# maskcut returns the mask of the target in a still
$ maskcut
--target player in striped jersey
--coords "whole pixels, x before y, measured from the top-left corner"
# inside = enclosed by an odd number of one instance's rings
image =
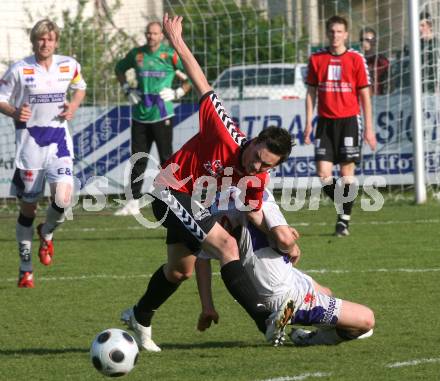
[[[200,131],[186,143],[165,163],[155,180],[152,206],[155,216],[167,229],[167,263],[157,269],[149,282],[146,292],[132,309],[124,311],[121,317],[134,330],[141,347],[150,351],[161,350],[151,339],[151,322],[155,311],[176,291],[180,284],[192,275],[196,259],[195,255],[202,247],[220,258],[222,278],[228,290],[254,320],[259,330],[266,335],[267,341],[277,340],[284,317],[292,312],[288,303],[272,314],[260,301],[256,291],[239,260],[237,242],[215,221],[208,209],[201,204],[196,192],[208,184],[208,188],[221,189],[224,183],[242,188],[244,196],[242,201],[247,207],[248,217],[257,223],[262,220],[261,204],[264,188],[268,180],[268,171],[288,158],[292,147],[291,138],[287,130],[282,128],[270,127],[261,132],[258,137],[248,141],[244,135],[234,124],[208,82],[201,68],[182,38],[182,17],[169,18],[165,14],[163,25],[171,44],[179,55],[196,92],[200,95],[199,123]],[[286,251],[295,242],[289,242]]]
[[[47,18],[36,23],[30,34],[34,55],[24,58],[11,66],[0,81],[0,112],[12,118],[14,122],[16,134],[16,166],[11,191],[20,199],[20,210],[16,228],[16,236],[19,248],[20,261],[18,286],[24,288],[34,288],[31,248],[33,232],[33,222],[36,215],[37,202],[43,194],[46,180],[49,184],[53,203],[48,208],[45,222],[37,227],[40,243],[39,254],[40,262],[46,266],[51,264],[54,251],[52,239],[54,230],[64,221],[64,209],[69,206],[73,189],[73,146],[67,123],[74,115],[85,95],[86,84],[82,77],[79,63],[74,58],[54,54],[59,42],[60,32],[58,26]],[[69,89],[73,90],[70,101],[66,98]]]
[[[306,125],[304,133],[304,142],[309,145],[311,141],[313,109],[318,98],[318,122],[315,135],[315,155],[317,174],[321,179],[326,194],[334,201],[338,208],[338,216],[335,232],[336,236],[344,236],[349,235],[349,223],[355,196],[355,188],[350,186],[354,183],[355,165],[360,162],[361,141],[359,136],[360,124],[360,102],[362,106],[365,125],[363,135],[365,142],[374,150],[376,146],[376,139],[372,122],[371,102],[369,89],[370,81],[366,62],[362,54],[352,49],[347,49],[345,43],[348,38],[348,23],[343,17],[334,16],[326,21],[327,36],[329,41],[329,47],[312,54],[309,60],[307,81],[308,87],[306,98]],[[334,164],[339,164],[342,183],[342,187],[337,186],[337,182],[332,176]]]
[[[234,201],[229,202],[227,210],[220,210],[214,204],[210,211],[226,230],[234,232],[240,252],[240,259],[262,300],[269,309],[277,310],[286,299],[292,300],[294,307],[294,313],[289,323],[293,325],[319,326],[317,331],[293,329],[289,336],[296,345],[337,344],[343,341],[357,338],[371,336],[374,323],[374,313],[366,306],[333,297],[329,289],[320,285],[309,276],[292,266],[299,260],[298,253],[292,256],[286,255],[277,248],[277,237],[283,231],[289,232],[290,228],[270,192],[265,189],[262,208],[268,233],[264,233],[248,221],[245,214],[236,209]],[[211,271],[210,260],[216,258],[203,250],[199,253],[196,265],[198,285],[202,308],[197,327],[201,332],[210,327],[212,322],[218,323],[219,316],[214,306],[211,291]],[[282,344],[284,340],[280,340],[277,345]],[[231,196],[237,192],[232,190]],[[295,238],[299,237],[295,231]]]

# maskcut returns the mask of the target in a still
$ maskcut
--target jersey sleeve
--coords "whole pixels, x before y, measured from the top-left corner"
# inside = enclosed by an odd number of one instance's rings
[[[355,77],[357,80],[357,88],[359,89],[367,87],[371,84],[369,76],[367,63],[363,55],[359,53],[355,56],[356,58],[355,73]]]
[[[210,91],[203,95],[200,101],[199,116],[199,126],[201,134],[213,134],[223,141],[240,146],[245,142],[245,136],[238,128],[226,112],[221,101],[214,91]]]
[[[262,209],[264,216],[265,221],[268,228],[270,230],[278,226],[287,226],[288,224],[285,218],[275,200],[272,195],[266,198],[266,192],[265,190],[263,203],[262,205]]]
[[[117,62],[115,69],[116,74],[123,73],[124,73],[128,70],[135,67],[134,58],[133,58],[135,53],[132,49],[124,58]]]
[[[183,72],[184,72],[184,68],[181,60],[177,53],[178,52],[173,51],[172,58],[172,63],[175,69],[175,70],[179,70]]]
[[[17,71],[10,67],[3,76],[0,81],[0,102],[9,103],[11,103],[11,101],[13,97],[16,84],[18,81],[18,75]]]
[[[315,65],[314,60],[312,55],[309,59],[307,75],[306,82],[307,85],[315,87],[318,86],[318,79]]]
[[[85,90],[87,86],[85,81],[81,73],[81,67],[79,63],[75,61],[74,64],[74,73],[72,79],[70,83],[70,88],[74,90]]]
[[[269,179],[269,175],[267,174],[258,175],[254,178],[260,180],[255,182],[248,180],[247,185],[245,199],[245,204],[250,207],[254,210],[261,210],[263,203],[263,198],[266,185]]]

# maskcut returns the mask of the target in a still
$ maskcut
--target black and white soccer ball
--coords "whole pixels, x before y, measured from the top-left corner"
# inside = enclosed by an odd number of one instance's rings
[[[90,352],[91,360],[96,369],[103,374],[110,377],[117,377],[122,376],[130,372],[134,367],[137,361],[139,352],[138,347],[133,337],[123,330],[115,328],[111,328],[103,331],[96,336],[92,344]]]

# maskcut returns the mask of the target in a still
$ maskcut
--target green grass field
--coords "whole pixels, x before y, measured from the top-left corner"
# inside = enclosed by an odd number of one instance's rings
[[[333,238],[334,209],[327,205],[316,211],[303,210],[287,214],[288,221],[302,233],[300,243],[303,254],[299,266],[322,284],[330,287],[336,296],[368,305],[376,312],[376,328],[372,338],[331,347],[296,348],[289,343],[279,349],[268,346],[247,316],[228,294],[218,275],[214,277],[214,295],[220,318],[220,323],[204,333],[196,332],[195,325],[200,311],[195,279],[187,281],[157,313],[153,322],[153,338],[164,350],[156,355],[142,352],[136,367],[126,380],[266,380],[277,381],[300,380],[440,380],[440,309],[438,302],[440,292],[440,203],[432,201],[425,206],[416,206],[406,202],[387,201],[381,211],[368,213],[356,208],[351,226],[352,236],[345,238]],[[89,347],[95,335],[107,327],[123,327],[119,321],[120,311],[136,302],[144,291],[150,275],[165,259],[164,229],[144,230],[132,217],[113,217],[110,210],[104,215],[78,211],[57,233],[54,265],[46,268],[39,263],[36,253],[38,245],[34,242],[34,259],[35,289],[17,289],[16,284],[18,261],[15,239],[15,213],[0,214],[0,380],[104,380],[92,367],[89,357]]]

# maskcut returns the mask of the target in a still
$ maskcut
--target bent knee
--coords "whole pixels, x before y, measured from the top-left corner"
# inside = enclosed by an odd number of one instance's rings
[[[333,293],[331,289],[327,287],[323,287],[323,292],[328,296],[333,296]]]
[[[220,241],[217,249],[219,250],[221,259],[225,259],[234,260],[239,258],[238,253],[238,249],[236,239],[231,236],[228,234]]]
[[[374,313],[370,308],[366,308],[366,312],[364,313],[362,325],[361,329],[365,333],[373,329],[375,325],[375,318]]]
[[[173,271],[169,271],[165,273],[167,280],[173,283],[180,283],[191,278],[192,274],[192,271],[187,271],[183,272],[174,270]]]

